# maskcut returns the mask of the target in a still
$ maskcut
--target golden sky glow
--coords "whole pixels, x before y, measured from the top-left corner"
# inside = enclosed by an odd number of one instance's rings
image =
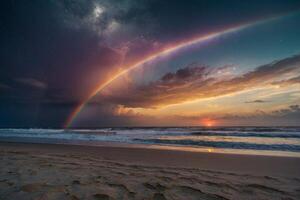
[[[65,127],[67,127],[71,124],[74,119],[84,107],[86,103],[90,100],[101,91],[114,81],[120,77],[126,74],[132,70],[145,64],[148,62],[169,54],[179,50],[185,47],[186,47],[197,44],[222,35],[235,32],[261,23],[267,22],[271,20],[277,19],[280,17],[276,16],[278,17],[266,18],[268,19],[263,19],[248,23],[232,27],[216,32],[205,35],[198,36],[178,43],[170,46],[145,58],[144,58],[132,65],[122,67],[122,70],[121,70],[117,73],[111,76],[107,81],[103,82],[99,85],[80,103],[73,111],[70,115],[65,124]]]

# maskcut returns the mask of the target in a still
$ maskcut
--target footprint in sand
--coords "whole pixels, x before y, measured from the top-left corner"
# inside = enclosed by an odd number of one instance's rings
[[[153,196],[153,200],[167,200],[164,195],[165,194],[159,193],[155,193]]]
[[[97,200],[113,200],[113,198],[108,195],[104,194],[94,194],[93,197]]]
[[[31,184],[27,184],[22,186],[21,189],[22,191],[27,192],[33,192],[38,191],[43,187],[47,185],[43,183],[33,183]]]

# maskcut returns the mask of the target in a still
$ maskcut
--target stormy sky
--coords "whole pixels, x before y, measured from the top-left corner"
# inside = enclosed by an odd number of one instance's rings
[[[72,121],[71,127],[143,126],[175,126],[206,125],[202,122],[208,119],[219,125],[296,125],[300,123],[300,2],[296,0],[225,1],[221,0],[173,1],[147,0],[60,0],[37,0],[23,1],[0,1],[0,127],[31,127],[58,128],[63,127],[74,110],[99,86],[121,71],[131,66],[150,55],[193,38],[250,23],[255,25],[227,34],[222,34],[199,44],[184,48],[168,56],[162,56],[122,75],[90,99]]]

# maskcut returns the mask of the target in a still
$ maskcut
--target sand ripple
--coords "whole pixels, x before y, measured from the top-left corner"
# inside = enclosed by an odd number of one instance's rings
[[[187,168],[162,167],[138,165],[85,156],[68,154],[49,154],[27,153],[7,151],[0,151],[0,200],[7,200],[15,199],[22,200],[33,199],[37,200],[48,199],[67,199],[72,200],[85,199],[106,200],[131,199],[180,200],[196,200],[201,199],[205,200],[248,199],[300,199],[300,180],[295,178],[260,176]]]

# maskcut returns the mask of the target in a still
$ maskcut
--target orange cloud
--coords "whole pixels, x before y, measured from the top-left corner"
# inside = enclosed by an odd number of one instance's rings
[[[228,76],[219,76],[218,70],[223,70],[225,67],[217,68],[210,68],[206,66],[196,65],[188,66],[173,73],[167,73],[159,80],[151,83],[145,86],[135,87],[137,86],[127,87],[127,90],[120,91],[101,97],[106,101],[127,107],[138,108],[156,108],[174,104],[182,103],[188,101],[208,98],[231,94],[238,92],[269,85],[274,85],[279,79],[282,86],[288,86],[296,83],[299,78],[291,79],[286,79],[292,75],[299,76],[300,70],[300,55],[290,57],[282,60],[258,67],[254,70],[246,73],[245,74],[232,77]]]
[[[273,83],[273,85],[286,86],[294,84],[300,84],[300,76],[296,76],[298,77],[294,77],[290,79],[279,81]]]

